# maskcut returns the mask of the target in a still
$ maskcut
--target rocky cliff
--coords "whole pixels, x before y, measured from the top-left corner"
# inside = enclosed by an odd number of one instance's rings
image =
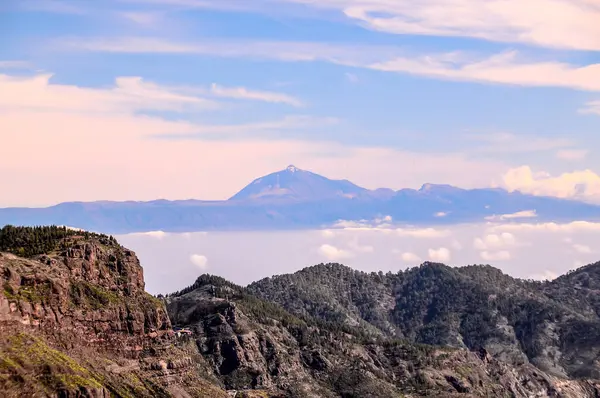
[[[171,324],[162,302],[145,292],[142,269],[136,256],[108,236],[68,231],[62,228],[32,229],[5,229],[0,234],[0,246],[5,252],[0,254],[0,387],[4,397],[38,396],[65,397],[168,397],[226,397],[226,393],[202,366],[206,364],[193,345],[179,344],[173,333]],[[11,251],[28,257],[22,257],[5,251]]]
[[[167,307],[173,323],[190,329],[200,351],[217,375],[230,390],[258,389],[267,392],[268,396],[293,397],[412,397],[438,396],[451,397],[596,397],[600,395],[600,385],[593,381],[571,379],[544,372],[527,361],[517,364],[509,364],[500,360],[483,347],[473,351],[462,349],[417,344],[373,334],[359,327],[324,321],[305,315],[294,316],[277,305],[260,299],[247,291],[216,277],[202,276],[189,288],[167,298]]]

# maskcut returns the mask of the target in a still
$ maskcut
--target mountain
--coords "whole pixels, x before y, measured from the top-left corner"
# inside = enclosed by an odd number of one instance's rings
[[[421,266],[393,274],[368,274],[336,264],[323,264],[308,268],[291,275],[283,275],[258,281],[248,286],[248,291],[258,297],[279,304],[297,316],[309,316],[325,321],[333,320],[363,331],[390,338],[406,339],[415,343],[437,345],[474,350],[484,347],[491,355],[513,365],[531,363],[547,373],[560,377],[584,377],[600,379],[600,300],[598,295],[600,284],[600,263],[588,265],[550,282],[538,282],[515,279],[489,266],[474,266],[453,268],[434,263],[426,263]]]
[[[134,253],[120,245],[110,236],[71,231],[64,228],[48,227],[32,228],[7,228],[0,230],[0,379],[1,397],[88,397],[93,398],[116,397],[204,397],[227,398],[226,392],[211,375],[194,345],[179,344],[163,303],[144,291],[143,269]]]
[[[335,198],[354,198],[369,191],[346,180],[332,180],[314,173],[302,170],[290,165],[285,170],[273,173],[257,179],[229,199],[232,200],[261,200],[279,198],[311,201]]]
[[[399,274],[361,273],[338,264],[321,264],[295,273],[266,279],[244,288],[216,276],[202,275],[191,286],[165,297],[154,297],[144,292],[143,272],[136,255],[109,236],[57,227],[6,227],[0,230],[0,389],[5,397],[174,397],[301,398],[368,397],[377,398],[410,397],[543,397],[590,398],[599,396],[597,336],[599,265],[590,265],[546,284],[513,279],[490,266],[454,268],[428,263]],[[515,314],[502,319],[511,310]]]
[[[600,206],[563,199],[533,196],[499,189],[462,189],[446,185],[425,184],[419,189],[402,189],[398,191],[384,188],[367,190],[345,180],[333,180],[290,166],[284,170],[257,179],[228,200],[218,201],[185,200],[177,201],[158,200],[146,202],[129,201],[125,202],[68,202],[45,208],[0,208],[0,225],[62,225],[115,234],[161,230],[167,232],[185,232],[219,230],[264,230],[311,229],[329,226],[341,220],[370,220],[391,216],[394,222],[416,224],[446,224],[483,221],[487,218],[510,214],[532,215],[539,221],[568,222],[578,220],[600,220]]]

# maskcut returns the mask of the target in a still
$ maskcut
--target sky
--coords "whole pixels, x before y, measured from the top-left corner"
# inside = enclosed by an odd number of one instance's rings
[[[485,223],[420,227],[414,227],[381,221],[358,224],[349,222],[341,223],[329,229],[308,231],[166,233],[160,231],[116,236],[119,242],[137,253],[143,266],[147,291],[153,294],[170,293],[191,285],[199,275],[206,273],[221,276],[237,284],[244,285],[266,277],[293,272],[319,263],[336,262],[367,272],[395,272],[419,265],[425,261],[441,262],[451,266],[463,266],[471,264],[489,264],[516,278],[541,280],[553,279],[571,270],[598,261],[597,241],[600,223],[578,221],[569,223],[539,223],[532,220],[514,223],[496,220]]]
[[[0,2],[0,206],[44,206],[66,201],[184,199],[226,199],[257,177],[285,168],[289,164],[333,178],[346,178],[364,187],[417,188],[425,183],[447,183],[466,188],[496,186],[531,193],[600,202],[600,62],[600,0],[272,0],[7,0]]]

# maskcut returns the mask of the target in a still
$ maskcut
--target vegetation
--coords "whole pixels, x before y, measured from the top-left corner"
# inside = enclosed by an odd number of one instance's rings
[[[66,227],[52,226],[19,227],[8,225],[0,229],[0,251],[9,252],[22,257],[31,257],[41,254],[47,254],[59,250],[64,250],[71,246],[74,242],[74,237],[79,237],[87,241],[92,238],[97,239],[103,244],[108,245],[117,245],[115,237],[105,235],[71,229]]]
[[[81,365],[75,360],[64,353],[50,347],[40,339],[28,334],[20,333],[9,337],[9,341],[3,344],[5,351],[0,351],[0,375],[4,375],[8,384],[18,383],[26,378],[37,378],[48,392],[60,391],[64,389],[77,389],[83,387],[99,388],[103,386],[100,381],[90,373],[90,371]]]
[[[86,308],[90,307],[93,309],[100,309],[112,304],[121,302],[121,298],[117,294],[99,286],[83,281],[71,281],[70,292],[71,303],[76,306]]]

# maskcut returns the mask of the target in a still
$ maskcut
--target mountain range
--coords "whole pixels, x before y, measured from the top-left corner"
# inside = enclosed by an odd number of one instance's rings
[[[127,201],[67,202],[44,208],[0,208],[0,225],[61,225],[116,234],[162,230],[166,232],[185,232],[219,230],[261,230],[321,228],[343,220],[353,221],[368,220],[390,216],[396,222],[415,224],[446,224],[482,221],[486,218],[503,215],[535,215],[537,221],[600,220],[600,206],[571,200],[528,195],[496,188],[467,190],[447,185],[425,184],[419,189],[394,190],[385,188],[371,190],[360,187],[346,180],[334,180],[289,165],[286,169],[258,178],[227,200],[217,201],[187,200],[159,200],[144,202]]]
[[[515,279],[490,266],[449,267],[434,262],[395,273],[365,273],[337,264],[319,264],[293,274],[275,276],[241,287],[213,275],[201,275],[186,288],[162,298],[144,292],[143,270],[134,252],[120,245],[114,237],[59,227],[7,227],[0,230],[0,389],[3,397],[58,397],[289,398],[537,397],[590,398],[600,397],[600,263],[587,265],[547,283]]]

